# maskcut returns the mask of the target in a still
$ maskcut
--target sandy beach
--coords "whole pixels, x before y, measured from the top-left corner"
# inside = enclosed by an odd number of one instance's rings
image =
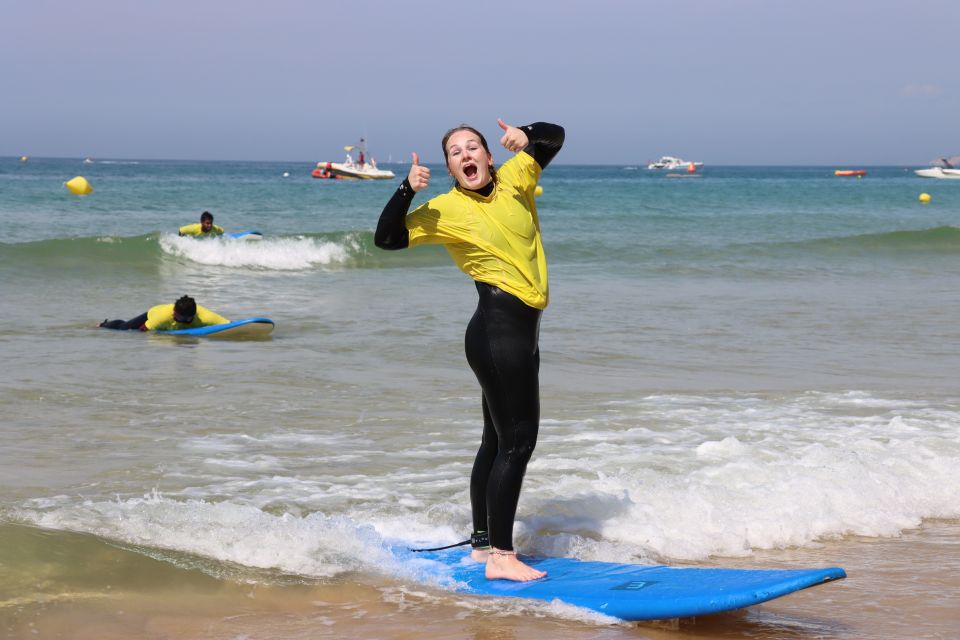
[[[357,575],[317,584],[263,585],[238,581],[241,571],[228,580],[150,559],[82,535],[45,532],[30,528],[5,526],[8,541],[15,534],[21,550],[35,544],[37,537],[56,535],[65,554],[81,550],[91,564],[81,568],[48,558],[46,573],[14,595],[7,580],[0,605],[0,627],[9,638],[116,640],[135,638],[182,640],[252,638],[267,640],[323,638],[466,640],[510,640],[519,638],[693,640],[748,639],[951,639],[960,621],[956,595],[960,589],[960,521],[932,521],[895,539],[834,541],[815,549],[757,553],[753,559],[715,559],[702,565],[783,568],[818,565],[844,565],[849,578],[744,610],[693,619],[626,624],[569,608],[481,598],[468,598]],[[13,554],[7,551],[0,558],[9,563]]]

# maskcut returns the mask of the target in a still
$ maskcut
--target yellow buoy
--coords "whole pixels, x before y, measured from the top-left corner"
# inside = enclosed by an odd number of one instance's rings
[[[535,186],[534,194],[537,198],[538,197],[543,194],[543,188],[539,185]]]
[[[925,204],[930,202],[931,200],[931,196],[927,193],[921,193],[918,198],[920,202]]]
[[[68,181],[63,183],[72,194],[79,196],[85,196],[93,192],[93,188],[83,176],[78,176]]]

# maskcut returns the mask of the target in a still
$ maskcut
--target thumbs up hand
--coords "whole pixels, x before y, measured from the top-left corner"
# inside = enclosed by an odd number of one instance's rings
[[[412,162],[407,179],[415,193],[424,189],[429,185],[430,173],[430,168],[419,165],[419,157],[416,152],[412,152]]]
[[[520,129],[506,124],[503,120],[498,118],[497,122],[499,127],[506,133],[500,138],[500,143],[503,147],[512,152],[518,152],[524,149],[529,143],[528,136]]]

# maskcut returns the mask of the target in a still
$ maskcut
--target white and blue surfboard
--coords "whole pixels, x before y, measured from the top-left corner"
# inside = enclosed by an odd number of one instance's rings
[[[236,239],[251,240],[259,240],[263,237],[261,232],[256,230],[246,230],[248,231],[237,232],[226,234],[230,238]]]
[[[269,335],[273,330],[275,325],[271,319],[263,317],[254,317],[227,323],[193,328],[165,331],[153,331],[153,333],[166,335],[243,338],[263,337]]]
[[[455,591],[471,595],[527,598],[551,602],[557,600],[627,621],[658,620],[696,616],[735,610],[768,601],[810,587],[845,578],[846,572],[840,567],[810,569],[754,570],[713,568],[681,568],[585,561],[567,558],[523,557],[525,563],[548,574],[545,578],[527,582],[485,579],[484,564],[473,562],[463,550],[449,550],[414,554],[408,550],[396,550],[396,554],[436,562],[433,572],[427,565],[425,578],[450,578]]]

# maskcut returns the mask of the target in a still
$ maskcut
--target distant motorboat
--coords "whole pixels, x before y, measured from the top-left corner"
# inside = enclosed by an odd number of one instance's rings
[[[941,179],[956,179],[960,178],[960,167],[957,166],[960,160],[960,156],[954,156],[949,158],[943,157],[931,162],[931,167],[914,171],[917,176]]]
[[[677,157],[666,156],[662,156],[659,160],[649,163],[647,167],[650,170],[664,169],[668,170],[672,170],[680,168],[687,168],[689,171],[692,166],[693,168],[691,172],[694,172],[702,166],[703,162],[692,162],[681,159]]]
[[[347,153],[345,161],[341,163],[327,162],[318,162],[315,168],[311,173],[312,177],[320,179],[391,179],[396,176],[392,171],[379,169],[374,159],[368,157],[364,139],[361,138],[359,145],[348,145],[343,148]],[[351,151],[359,146],[359,161],[354,161]]]
[[[835,170],[834,175],[842,177],[862,177],[867,174],[866,170]]]
[[[960,179],[960,169],[954,168],[932,167],[926,169],[914,170],[915,174],[922,177],[945,179]]]

